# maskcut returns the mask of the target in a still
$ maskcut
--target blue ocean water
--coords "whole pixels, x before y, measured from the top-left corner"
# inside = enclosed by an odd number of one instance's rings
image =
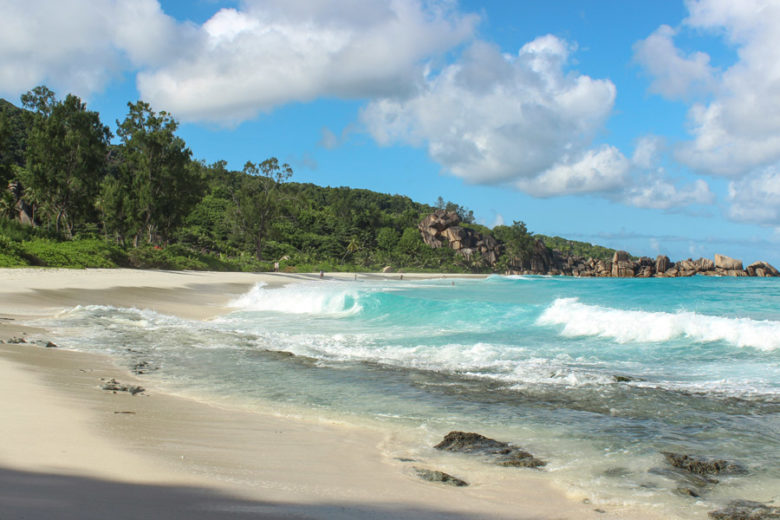
[[[556,277],[489,277],[485,279],[314,281],[273,288],[259,285],[232,303],[233,312],[212,321],[195,322],[142,310],[79,306],[48,323],[68,347],[114,354],[129,367],[143,361],[155,369],[147,375],[177,391],[245,403],[260,402],[284,409],[304,409],[333,416],[378,421],[419,432],[420,443],[427,446],[452,429],[476,431],[518,444],[550,462],[545,472],[564,487],[581,491],[596,501],[663,504],[681,518],[704,517],[707,509],[731,498],[780,501],[780,283],[773,279],[695,278],[673,279],[583,279]],[[719,484],[700,489],[700,499],[681,496],[679,489],[690,484],[668,471],[663,450],[736,461],[748,468],[749,474],[722,478]]]

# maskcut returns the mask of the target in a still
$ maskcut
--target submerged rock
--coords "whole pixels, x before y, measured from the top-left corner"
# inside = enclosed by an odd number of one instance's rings
[[[508,467],[522,467],[537,468],[546,465],[546,462],[536,458],[531,454],[508,443],[492,439],[476,433],[469,433],[458,431],[452,431],[446,435],[442,441],[433,448],[446,451],[489,456],[496,465]]]
[[[734,500],[730,504],[724,508],[717,510],[708,512],[710,518],[717,520],[780,520],[780,507],[770,506],[757,502],[742,500]]]
[[[655,467],[647,471],[651,474],[658,475],[675,481],[685,486],[692,486],[702,491],[710,485],[719,483],[719,480],[708,476],[699,475],[683,470],[675,468],[663,468]]]
[[[112,378],[104,383],[100,388],[107,391],[120,392],[127,392],[134,396],[134,395],[145,392],[145,388],[135,385],[129,385],[123,384],[119,382]]]
[[[700,496],[699,491],[688,487],[678,487],[676,490],[677,493],[683,496],[686,496],[694,498],[699,498]]]
[[[694,474],[705,476],[714,475],[723,475],[746,474],[748,469],[737,463],[721,459],[707,459],[683,454],[668,452],[662,452],[668,463],[677,468],[679,468]]]
[[[437,482],[457,487],[464,487],[469,485],[468,483],[461,479],[440,471],[415,467],[414,469],[418,477],[424,480],[432,482]]]

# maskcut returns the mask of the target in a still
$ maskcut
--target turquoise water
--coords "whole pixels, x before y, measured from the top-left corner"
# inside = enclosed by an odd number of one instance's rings
[[[338,416],[373,420],[416,431],[425,445],[452,429],[477,431],[519,444],[550,462],[545,472],[562,486],[582,491],[596,501],[662,505],[680,518],[706,516],[707,509],[731,498],[780,501],[780,284],[776,280],[717,278],[653,279],[591,279],[495,276],[480,280],[450,279],[419,281],[314,281],[273,289],[260,285],[232,303],[233,313],[208,322],[194,322],[141,310],[82,306],[63,314],[51,323],[69,347],[112,353],[130,367],[144,360],[156,370],[146,375],[180,390],[248,403],[255,401]],[[687,484],[661,471],[666,467],[660,451],[676,451],[737,461],[749,468],[749,475],[728,477],[703,491],[700,500],[680,496],[676,489]]]

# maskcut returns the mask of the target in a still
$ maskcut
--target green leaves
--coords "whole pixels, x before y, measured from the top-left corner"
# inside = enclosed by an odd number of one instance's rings
[[[174,134],[179,124],[166,112],[155,113],[147,102],[139,101],[135,103],[128,103],[129,111],[124,121],[118,123],[117,134],[121,140],[118,165],[111,179],[104,184],[100,194],[107,228],[123,239],[129,234],[133,234],[136,246],[142,239],[149,243],[167,243],[186,216],[203,195],[205,184],[199,165],[191,161],[191,153],[182,139]],[[122,218],[116,218],[118,211]]]
[[[31,199],[37,199],[38,217],[53,225],[57,231],[64,231],[67,236],[72,236],[74,227],[91,219],[100,182],[105,173],[108,144],[111,135],[109,129],[101,123],[98,112],[88,111],[80,98],[69,94],[63,101],[56,101],[53,92],[44,87],[37,88],[22,96],[23,104],[37,111],[32,115],[31,128],[27,138],[27,174],[23,180]]]

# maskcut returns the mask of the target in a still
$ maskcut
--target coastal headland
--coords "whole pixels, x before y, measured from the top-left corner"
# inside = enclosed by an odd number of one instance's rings
[[[167,394],[144,378],[116,365],[109,357],[62,349],[50,332],[34,325],[36,320],[77,305],[105,305],[143,308],[190,319],[208,319],[228,312],[227,303],[260,281],[274,288],[290,282],[320,279],[319,275],[141,271],[16,269],[0,271],[0,415],[0,475],[3,518],[526,518],[531,519],[574,518],[658,518],[653,512],[591,504],[586,498],[556,488],[535,469],[509,467],[485,471],[482,464],[433,451],[410,462],[399,449],[409,432],[370,424],[339,422],[312,414],[296,416],[278,413],[270,402],[265,410],[248,410],[225,403],[200,401]],[[452,476],[469,482],[469,486],[446,485]],[[364,277],[400,277],[396,274],[371,274]],[[353,278],[353,273],[324,276]]]

